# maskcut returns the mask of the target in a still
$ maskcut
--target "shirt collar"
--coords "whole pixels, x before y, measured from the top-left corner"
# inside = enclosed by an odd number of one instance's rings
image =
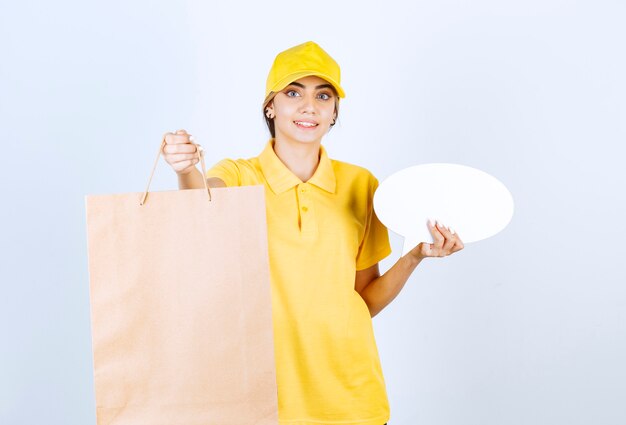
[[[273,148],[275,140],[271,138],[260,155],[259,159],[262,171],[270,187],[275,194],[279,194],[288,190],[297,185],[302,183],[301,179],[291,172],[278,157]],[[332,164],[324,147],[320,145],[320,159],[316,170],[314,174],[307,182],[317,186],[330,193],[335,193],[336,185],[336,180]]]

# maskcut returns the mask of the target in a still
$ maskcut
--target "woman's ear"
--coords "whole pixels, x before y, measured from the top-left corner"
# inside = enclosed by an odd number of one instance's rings
[[[274,118],[275,115],[273,106],[273,102],[272,100],[265,108],[265,113],[267,117],[267,118],[271,119]]]

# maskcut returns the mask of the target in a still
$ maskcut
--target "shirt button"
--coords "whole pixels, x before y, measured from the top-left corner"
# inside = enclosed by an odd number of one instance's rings
[[[308,210],[309,209],[305,206],[304,206],[301,208],[303,212],[307,212]]]

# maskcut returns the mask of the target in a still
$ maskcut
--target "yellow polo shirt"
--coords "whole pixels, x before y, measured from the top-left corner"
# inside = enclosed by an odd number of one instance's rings
[[[377,219],[372,206],[373,195],[378,185],[377,179],[365,168],[328,158],[326,150],[321,146],[319,163],[314,175],[304,183],[284,165],[273,150],[274,139],[270,139],[260,156],[248,159],[223,159],[207,172],[206,177],[220,177],[228,186],[265,185],[275,356],[277,376],[279,420],[280,425],[382,425],[389,420],[389,404],[369,311],[364,301],[355,289],[355,271],[371,267],[391,253],[387,228]]]

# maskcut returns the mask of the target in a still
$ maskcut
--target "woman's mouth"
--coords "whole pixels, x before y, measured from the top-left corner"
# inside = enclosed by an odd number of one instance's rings
[[[306,130],[317,128],[318,124],[312,122],[302,121],[294,121],[294,124],[300,128]]]

